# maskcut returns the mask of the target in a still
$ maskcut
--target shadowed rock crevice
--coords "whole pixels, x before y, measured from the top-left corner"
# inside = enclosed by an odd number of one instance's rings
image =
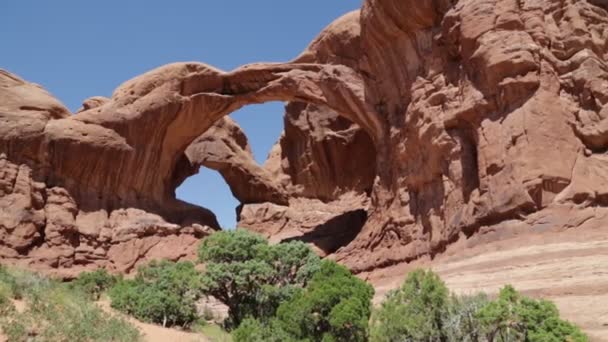
[[[356,211],[347,212],[336,217],[332,218],[318,227],[312,232],[306,233],[299,237],[285,239],[284,241],[301,241],[312,244],[316,248],[320,250],[323,255],[328,255],[336,252],[338,249],[347,245],[359,234],[367,219],[367,212],[364,210],[354,210]]]

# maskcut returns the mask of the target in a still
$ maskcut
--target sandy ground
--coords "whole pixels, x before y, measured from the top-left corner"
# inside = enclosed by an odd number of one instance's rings
[[[480,291],[495,293],[506,284],[512,284],[519,290],[531,296],[548,298],[554,301],[560,310],[563,317],[581,326],[593,341],[608,341],[608,227],[605,229],[585,231],[579,229],[558,233],[520,236],[512,239],[464,249],[460,246],[456,246],[440,257],[432,261],[420,262],[415,265],[399,265],[369,274],[368,279],[374,283],[377,291],[375,301],[379,302],[388,290],[398,287],[409,270],[416,267],[430,267],[440,274],[451,290],[463,294],[470,294]]]
[[[108,301],[102,301],[98,303],[103,310],[122,317],[129,321],[132,324],[143,334],[143,340],[147,342],[211,342],[206,338],[200,334],[186,332],[174,329],[164,328],[160,326],[144,323],[122,314],[118,313],[111,308]],[[14,301],[15,306],[18,311],[23,312],[25,309],[25,303],[21,301]],[[6,338],[0,331],[0,342],[7,342]]]
[[[97,303],[106,311],[124,318],[136,327],[144,335],[143,340],[147,342],[208,342],[210,340],[199,334],[182,331],[174,329],[164,328],[161,326],[144,323],[126,315],[122,315],[111,308],[108,301],[101,301]]]
[[[22,313],[26,308],[25,302],[20,300],[13,300],[13,304],[18,312]],[[0,330],[0,342],[8,342],[8,340],[4,334]]]

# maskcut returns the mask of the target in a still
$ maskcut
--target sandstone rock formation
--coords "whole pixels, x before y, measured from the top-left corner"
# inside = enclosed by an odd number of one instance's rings
[[[243,205],[239,213],[239,226],[267,235],[273,241],[297,239],[309,242],[322,255],[328,255],[347,245],[357,236],[367,219],[367,213],[370,208],[370,196],[376,174],[376,145],[373,134],[330,108],[300,101],[293,101],[286,104],[284,120],[285,128],[283,134],[273,149],[264,167],[288,193],[289,203],[253,203]],[[343,16],[327,27],[293,62],[300,63],[315,63],[343,65],[358,71],[358,60],[361,55],[360,38],[359,11],[354,11]]]
[[[361,44],[366,54],[362,60],[366,99],[391,126],[383,148],[378,148],[378,184],[373,193],[373,212],[358,238],[338,254],[338,259],[359,271],[439,253],[451,242],[471,236],[482,227],[521,217],[550,207],[575,203],[584,206],[603,205],[604,181],[603,145],[594,146],[588,142],[591,135],[583,128],[601,125],[607,106],[608,16],[606,10],[586,1],[518,1],[512,0],[440,1],[385,1],[365,1],[361,16]],[[586,185],[593,177],[594,189]]]
[[[117,172],[121,167],[110,158],[97,155],[116,145],[115,135],[98,127],[74,124],[68,110],[44,90],[3,70],[0,74],[0,185],[0,258],[23,263],[46,271],[53,270],[59,275],[69,277],[81,270],[101,266],[113,270],[127,272],[139,263],[153,258],[167,258],[175,260],[194,255],[199,239],[208,235],[217,224],[213,215],[206,210],[177,202],[167,201],[163,204],[173,211],[174,222],[146,209],[148,203],[120,203],[117,198],[97,192],[89,183],[109,172]],[[85,101],[84,108],[94,108],[109,100],[98,98]],[[176,219],[187,213],[190,221]]]
[[[607,147],[606,134],[602,127],[607,108],[608,72],[608,18],[606,10],[593,1],[396,1],[365,1],[361,14],[351,13],[328,27],[297,60],[316,63],[348,65],[363,77],[366,102],[375,111],[369,114],[383,119],[385,131],[380,139],[373,138],[373,145],[356,147],[351,140],[345,149],[375,151],[375,182],[359,173],[361,188],[351,184],[345,189],[370,194],[370,205],[349,207],[367,210],[365,226],[353,225],[349,230],[357,232],[355,239],[336,251],[333,257],[360,272],[441,253],[450,244],[470,237],[483,228],[561,207],[570,209],[551,211],[567,217],[554,219],[557,229],[572,228],[562,224],[576,207],[605,206],[606,163],[603,154]],[[295,230],[285,223],[286,208],[272,210],[258,203],[263,210],[241,212],[241,224],[275,237],[294,235]],[[320,192],[323,186],[309,182],[314,190],[290,195],[316,198],[327,203],[337,200],[341,195]],[[307,164],[300,166],[296,163],[282,163],[284,171],[293,183],[303,171],[310,174]],[[292,226],[305,226],[300,205],[290,202]],[[353,170],[339,158],[332,158],[330,170]],[[297,118],[292,104],[287,106],[286,122]],[[311,111],[309,122],[323,123],[322,116]],[[297,137],[286,124],[284,139]],[[296,156],[314,151],[316,146],[291,153]],[[318,155],[310,165],[326,165]],[[339,189],[337,182],[329,182],[328,189]],[[355,164],[364,167],[370,164],[362,159]],[[331,172],[324,172],[324,180],[331,179]]]
[[[236,123],[226,116],[221,119],[212,127],[199,137],[186,149],[183,160],[186,169],[190,168],[190,172],[185,173],[183,179],[196,173],[201,165],[220,172],[230,186],[234,196],[244,203],[252,203],[271,202],[281,204],[286,204],[288,200],[286,191],[275,181],[269,171],[258,165],[255,161],[246,136]]]
[[[495,239],[506,238],[516,230],[505,229],[505,222],[514,224],[550,212],[557,230],[577,228],[564,218],[584,208],[608,206],[608,24],[608,11],[602,0],[365,0],[361,11],[349,13],[326,28],[299,56],[289,63],[246,65],[228,73],[200,63],[178,63],[158,68],[121,85],[109,99],[96,97],[85,101],[81,110],[73,116],[46,92],[9,74],[0,74],[0,146],[3,186],[0,234],[5,257],[42,261],[49,266],[67,268],[74,264],[99,264],[96,256],[125,271],[150,253],[145,239],[188,239],[187,245],[218,226],[210,211],[176,200],[174,189],[202,166],[219,170],[240,202],[239,225],[265,234],[275,240],[300,239],[311,243],[323,253],[361,272],[437,255],[487,230],[503,230]],[[244,133],[226,116],[244,105],[277,100],[286,101],[285,130],[264,166],[254,162]],[[53,246],[70,246],[52,259],[45,250],[63,251]],[[85,250],[86,257],[75,257],[77,248]]]

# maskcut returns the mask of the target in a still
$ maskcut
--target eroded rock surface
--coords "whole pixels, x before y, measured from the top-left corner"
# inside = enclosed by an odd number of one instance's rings
[[[231,188],[234,196],[242,203],[252,203],[271,202],[285,205],[288,201],[288,193],[274,178],[266,169],[258,165],[254,159],[247,137],[234,121],[227,117],[221,119],[205,133],[199,137],[186,149],[183,162],[196,168],[186,176],[196,173],[200,165],[219,171]]]
[[[554,206],[576,203],[586,206],[603,206],[602,153],[606,146],[601,140],[601,123],[607,107],[608,14],[605,9],[586,1],[536,1],[492,0],[450,1],[376,1],[365,1],[361,16],[361,42],[365,52],[360,67],[365,77],[366,101],[389,121],[390,128],[383,147],[379,147],[377,170],[379,181],[372,194],[373,211],[366,225],[355,241],[337,253],[337,259],[360,271],[367,270],[442,252],[447,244],[473,235],[482,227],[527,216]],[[592,191],[589,182],[597,184]]]
[[[165,202],[166,211],[156,210],[146,202],[137,203],[118,202],[116,198],[96,191],[86,181],[120,168],[109,159],[94,154],[104,151],[95,147],[111,147],[115,144],[101,127],[90,126],[76,134],[70,125],[62,122],[74,119],[64,106],[39,86],[27,82],[7,72],[1,72],[0,77],[0,223],[0,258],[66,277],[72,277],[82,270],[102,267],[121,272],[128,272],[140,263],[157,258],[177,259],[194,257],[198,241],[212,232],[217,226],[214,215],[204,209],[174,200]],[[88,178],[78,178],[78,173],[66,178],[58,164],[65,160],[71,160]],[[111,100],[100,98],[86,100],[83,108],[95,108]],[[71,152],[64,149],[71,138],[73,143]],[[86,155],[88,149],[93,155]]]
[[[336,136],[324,115],[332,111],[315,111],[314,106],[292,103],[287,106],[285,134],[269,161],[282,166],[282,174],[297,189],[301,179],[301,191],[292,191],[291,198],[301,196],[331,202],[339,198],[341,189],[371,194],[366,223],[353,241],[334,252],[334,257],[357,271],[365,271],[440,253],[450,244],[471,237],[482,228],[573,204],[583,207],[606,205],[604,196],[607,136],[603,128],[608,87],[608,17],[605,9],[596,1],[513,1],[501,0],[439,1],[403,1],[378,0],[365,2],[361,11],[347,15],[328,27],[297,60],[309,62],[345,65],[357,71],[363,79],[366,102],[385,123],[382,139],[373,138],[371,144],[362,144],[346,139],[340,149],[326,144],[305,143],[314,139],[318,125],[325,129],[318,141]],[[290,225],[283,225],[284,212],[267,208],[263,211],[241,211],[241,225],[254,228],[257,215],[270,236],[281,236]],[[350,156],[348,160],[333,156],[329,165],[318,151]],[[331,180],[335,169],[348,180],[346,185]],[[275,225],[268,221],[269,213],[276,213]],[[290,138],[296,148],[290,151],[285,144]],[[374,168],[367,168],[371,163],[364,156],[374,157]],[[306,225],[296,214],[292,220]],[[354,170],[357,174],[354,179],[348,172]],[[375,180],[364,175],[375,174]]]
[[[367,219],[371,193],[376,175],[376,145],[373,134],[343,115],[328,107],[300,101],[291,101],[285,106],[284,132],[272,150],[264,166],[287,193],[290,200],[288,205],[276,202],[268,203],[245,204],[239,211],[239,226],[264,234],[274,241],[297,239],[309,242],[322,255],[330,254],[349,243],[357,236]],[[357,70],[361,53],[359,11],[354,11],[343,16],[327,27],[293,62],[300,63],[316,63],[342,65]]]
[[[173,241],[190,246],[200,233],[182,233],[195,226],[217,228],[217,222],[210,211],[175,200],[174,189],[202,166],[219,170],[240,202],[239,225],[265,234],[275,241],[293,239],[308,241],[329,256],[361,273],[442,253],[450,246],[458,246],[488,230],[510,231],[509,225],[563,211],[574,213],[608,204],[608,32],[608,11],[602,0],[365,0],[361,11],[350,12],[330,25],[292,62],[273,64],[249,64],[228,73],[200,63],[177,63],[158,68],[121,85],[110,98],[89,98],[74,116],[44,91],[9,74],[2,73],[0,113],[0,148],[3,177],[2,217],[3,248],[15,258],[29,258],[46,246],[84,245],[88,256],[101,247],[114,265],[131,265],[133,260],[164,249],[148,247],[156,241]],[[278,100],[286,102],[285,130],[264,165],[255,164],[245,134],[226,116],[244,105]],[[62,247],[54,265],[69,268],[77,253]],[[79,222],[107,222],[113,237],[105,241],[95,224]],[[557,231],[573,228],[565,219],[553,220]],[[19,184],[32,183],[27,191]]]

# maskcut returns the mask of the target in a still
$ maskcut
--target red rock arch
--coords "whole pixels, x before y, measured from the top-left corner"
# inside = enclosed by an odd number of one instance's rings
[[[328,107],[362,127],[375,141],[381,137],[382,123],[367,105],[364,98],[363,83],[358,73],[343,65],[301,64],[296,63],[247,65],[230,72],[223,72],[201,63],[176,63],[156,69],[125,83],[117,89],[110,100],[97,107],[90,108],[72,117],[53,121],[46,142],[49,147],[59,144],[68,144],[67,148],[88,148],[85,160],[53,156],[49,162],[65,177],[81,179],[89,177],[87,191],[96,191],[107,196],[117,196],[121,200],[131,200],[141,202],[141,197],[162,203],[173,191],[174,184],[171,179],[176,165],[184,151],[191,142],[206,131],[219,119],[246,105],[271,101],[300,101]],[[93,163],[99,159],[116,160],[120,170],[108,168],[107,172],[82,173],[82,163]]]

